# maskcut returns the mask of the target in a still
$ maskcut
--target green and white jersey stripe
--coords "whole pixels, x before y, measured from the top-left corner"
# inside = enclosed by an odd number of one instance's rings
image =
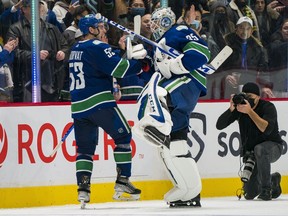
[[[207,46],[206,46],[195,41],[191,41],[187,43],[183,49],[183,53],[184,53],[191,50],[198,52],[202,55],[206,57],[207,61],[208,62],[210,58],[210,52]]]
[[[105,91],[93,95],[83,100],[77,101],[71,103],[71,108],[72,114],[74,114],[84,112],[89,110],[103,103],[112,102],[114,102],[115,101],[113,96],[111,93],[111,91]]]
[[[111,74],[111,76],[118,78],[123,78],[129,68],[130,64],[128,60],[126,59],[121,59],[114,69]]]

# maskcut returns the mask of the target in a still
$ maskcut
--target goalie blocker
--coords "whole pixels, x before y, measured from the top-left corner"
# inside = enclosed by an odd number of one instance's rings
[[[200,201],[194,202],[193,200],[200,192],[202,188],[201,179],[195,161],[192,157],[187,143],[185,139],[170,141],[170,135],[173,123],[172,123],[170,114],[166,102],[167,91],[163,88],[158,86],[161,76],[159,72],[154,73],[149,82],[142,91],[137,101],[139,108],[138,116],[139,122],[136,123],[132,129],[133,133],[135,134],[144,141],[157,147],[161,158],[168,175],[174,186],[174,188],[165,194],[164,199],[171,207],[184,206],[200,206]]]

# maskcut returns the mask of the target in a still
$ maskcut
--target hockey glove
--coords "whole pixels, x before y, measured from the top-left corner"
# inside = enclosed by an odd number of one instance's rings
[[[144,48],[143,44],[138,44],[134,46],[132,46],[131,39],[130,37],[127,37],[126,40],[127,59],[144,59],[146,57],[147,53],[147,52]]]
[[[182,59],[184,55],[185,54],[180,54],[178,57],[174,58],[172,58],[166,54],[162,53],[157,47],[155,54],[155,67],[156,71],[158,71],[167,79],[169,79],[172,75],[172,73],[179,75],[182,74],[186,74],[190,72],[183,66],[181,58]],[[164,49],[165,47],[165,38],[164,38],[157,44],[160,46]]]

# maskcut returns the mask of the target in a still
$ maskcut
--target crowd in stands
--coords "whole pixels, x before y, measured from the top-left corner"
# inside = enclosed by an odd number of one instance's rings
[[[229,99],[231,94],[239,93],[243,84],[247,82],[255,82],[261,87],[262,97],[267,98],[288,98],[288,14],[288,5],[285,0],[168,0],[169,5],[176,15],[177,23],[187,25],[195,30],[208,44],[211,54],[211,61],[227,44],[233,49],[233,53],[221,67],[213,74],[207,76],[207,95],[199,99]],[[141,34],[150,40],[154,40],[150,27],[151,12],[160,7],[160,0],[39,0],[39,39],[41,82],[41,102],[49,102],[69,100],[69,72],[68,61],[71,47],[81,38],[81,33],[78,28],[78,21],[85,15],[98,12],[112,20],[130,29],[134,29],[134,16],[141,15]],[[0,100],[12,102],[31,102],[32,93],[31,86],[31,51],[32,47],[31,36],[31,8],[32,0],[0,0],[0,52],[8,47],[7,43],[12,40],[17,40],[17,46],[9,49],[9,61],[4,63],[0,62]],[[149,58],[143,62],[143,72],[137,76],[127,78],[118,81],[121,87],[122,96],[121,100],[132,100],[136,99],[142,88],[149,80],[151,74],[145,72],[149,70]],[[125,41],[127,34],[112,26],[107,32],[107,42],[117,50],[125,55]],[[196,19],[191,19],[190,14],[191,4],[195,5],[196,13]],[[150,54],[154,48],[148,44],[144,45]],[[133,39],[134,43],[145,43],[142,41]],[[6,82],[8,76],[11,82]]]

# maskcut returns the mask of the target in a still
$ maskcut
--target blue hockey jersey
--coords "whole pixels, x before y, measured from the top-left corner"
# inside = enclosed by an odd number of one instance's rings
[[[205,64],[209,61],[210,57],[210,52],[208,48],[207,43],[200,37],[190,28],[185,25],[174,25],[165,33],[161,39],[164,38],[166,39],[166,45],[173,48],[178,51],[184,54],[184,57],[181,59],[184,67],[191,72],[189,74],[185,74],[187,79],[183,79],[183,75],[174,75],[168,80],[171,80],[171,86],[165,86],[166,90],[170,91],[174,89],[182,83],[186,83],[190,80],[193,80],[202,91],[202,96],[206,94],[206,74],[196,70],[198,68]],[[178,77],[182,77],[180,80],[179,78],[176,84],[174,80]]]
[[[95,39],[93,40],[80,41],[72,48],[69,60],[70,82],[71,104],[72,118],[79,118],[84,117],[100,108],[114,107],[117,105],[112,93],[113,85],[112,77],[121,78],[139,73],[141,70],[142,65],[140,61],[136,60],[130,60],[124,59],[114,52],[109,44],[107,44]]]

